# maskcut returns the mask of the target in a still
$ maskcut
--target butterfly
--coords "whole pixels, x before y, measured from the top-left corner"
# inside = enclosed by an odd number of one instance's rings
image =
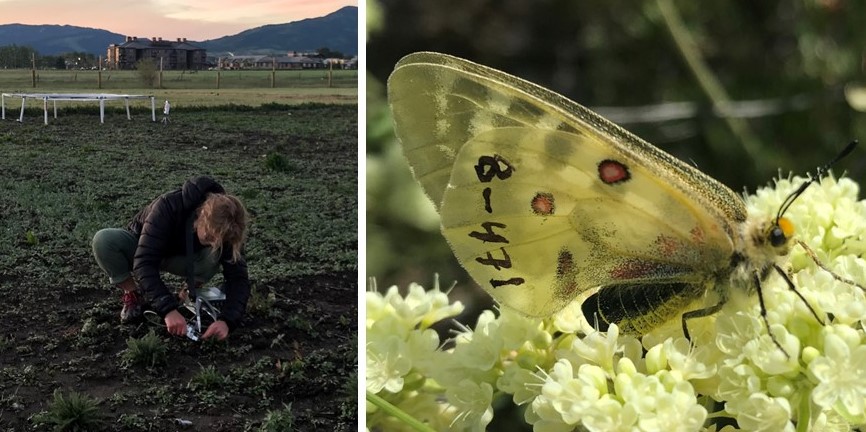
[[[547,317],[579,299],[585,317],[602,329],[615,322],[623,332],[641,335],[680,315],[684,333],[688,338],[687,320],[715,314],[725,304],[730,286],[742,286],[759,294],[762,316],[767,324],[760,283],[776,272],[797,292],[779,263],[795,243],[793,224],[783,215],[793,201],[833,163],[854,149],[854,142],[785,200],[777,214],[758,220],[749,217],[742,197],[716,180],[578,104],[547,89],[494,69],[442,53],[418,52],[400,59],[388,81],[388,97],[397,136],[414,175],[441,215],[441,230],[462,266],[497,302],[533,317]],[[707,293],[716,293],[717,303],[710,306],[698,305]],[[818,314],[800,296],[818,320]]]

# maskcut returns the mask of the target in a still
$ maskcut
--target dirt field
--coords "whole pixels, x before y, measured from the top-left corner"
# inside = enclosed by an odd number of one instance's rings
[[[53,430],[65,415],[54,401],[55,390],[68,399],[78,393],[96,407],[66,429],[94,420],[82,430],[139,431],[234,431],[289,430],[356,430],[357,422],[357,107],[352,105],[273,105],[261,108],[230,107],[174,112],[170,126],[149,122],[149,112],[136,111],[132,121],[112,109],[101,126],[96,108],[63,111],[45,127],[38,111],[28,112],[23,124],[10,120],[0,122],[0,374],[0,431]],[[211,175],[244,201],[253,218],[246,256],[254,289],[245,320],[226,342],[197,342],[167,335],[165,329],[151,324],[119,325],[119,291],[109,285],[91,256],[90,239],[100,227],[123,227],[138,209],[163,192],[179,187],[186,178],[202,174]],[[141,343],[149,332],[155,332],[157,349],[142,358],[129,344]],[[181,287],[181,279],[168,276],[169,286]]]

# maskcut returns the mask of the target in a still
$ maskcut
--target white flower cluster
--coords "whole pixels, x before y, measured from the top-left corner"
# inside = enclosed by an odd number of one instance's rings
[[[440,291],[438,285],[428,292],[418,284],[411,284],[405,297],[401,296],[396,287],[390,287],[385,295],[372,291],[366,294],[366,388],[368,392],[382,396],[390,403],[418,419],[429,424],[436,430],[446,430],[450,420],[442,413],[453,412],[436,401],[437,391],[429,391],[428,374],[439,366],[437,360],[447,355],[439,350],[440,344],[438,334],[428,327],[439,321],[459,315],[464,307],[459,303],[450,304],[446,294]],[[377,424],[384,430],[402,430],[408,428],[372,405],[367,405],[368,426]]]
[[[484,430],[493,418],[493,399],[506,394],[517,405],[526,405],[525,419],[537,432],[587,431],[687,431],[716,430],[718,418],[731,418],[721,430],[780,431],[809,430],[847,430],[866,421],[866,297],[862,288],[838,279],[866,282],[866,212],[866,201],[857,201],[858,185],[847,179],[825,178],[798,198],[785,215],[796,226],[796,238],[808,244],[831,273],[818,267],[801,246],[794,246],[784,268],[808,305],[776,274],[766,279],[762,286],[772,337],[761,319],[757,298],[733,298],[717,315],[689,321],[693,341],[684,340],[678,319],[639,339],[621,334],[613,324],[606,333],[592,331],[575,304],[548,320],[530,319],[508,310],[481,313],[473,329],[463,329],[444,350],[430,324],[461,312],[461,304],[449,305],[447,296],[435,288],[428,292],[413,284],[404,299],[393,286],[385,295],[367,292],[367,389],[435,430]],[[774,215],[783,201],[804,179],[778,180],[774,188],[764,188],[746,200],[751,215]],[[411,430],[368,403],[367,427],[371,430]]]

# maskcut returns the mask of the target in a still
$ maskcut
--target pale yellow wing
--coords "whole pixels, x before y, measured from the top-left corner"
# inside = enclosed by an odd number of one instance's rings
[[[387,83],[397,133],[415,175],[442,215],[443,232],[460,261],[478,283],[502,303],[533,316],[546,316],[599,286],[632,281],[647,284],[666,281],[697,282],[711,278],[714,271],[723,271],[733,251],[731,240],[738,223],[745,220],[745,209],[740,197],[716,181],[577,104],[543,88],[498,71],[457,58],[435,53],[416,53],[401,60]]]

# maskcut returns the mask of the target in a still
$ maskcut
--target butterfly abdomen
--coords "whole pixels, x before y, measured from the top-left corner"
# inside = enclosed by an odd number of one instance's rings
[[[591,325],[596,326],[604,332],[610,324],[616,323],[622,332],[637,335],[643,335],[663,323],[679,316],[692,304],[704,295],[705,286],[699,283],[681,282],[671,282],[667,283],[623,284],[606,286],[585,300],[581,307],[584,315]]]

